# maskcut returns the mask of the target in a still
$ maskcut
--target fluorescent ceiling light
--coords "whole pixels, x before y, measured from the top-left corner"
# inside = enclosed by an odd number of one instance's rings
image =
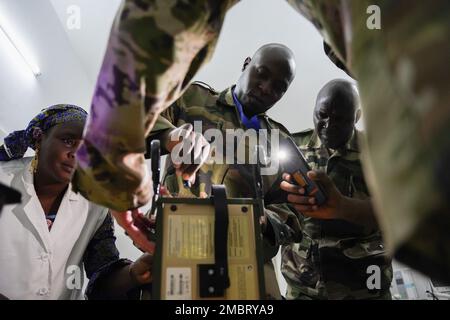
[[[15,42],[12,38],[6,31],[0,23],[0,30],[5,36],[9,41],[16,51],[22,58],[29,67],[33,73],[36,77],[42,74],[38,66],[34,64],[30,58],[26,55],[24,54],[22,50],[19,49]]]

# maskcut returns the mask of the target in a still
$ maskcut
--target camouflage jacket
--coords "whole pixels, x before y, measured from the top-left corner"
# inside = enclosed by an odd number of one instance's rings
[[[172,106],[162,113],[163,119],[159,119],[154,134],[159,133],[165,128],[164,118],[177,127],[185,123],[190,123],[194,125],[194,130],[201,125],[201,131],[207,139],[211,138],[207,129],[219,129],[213,132],[220,133],[225,139],[221,148],[215,148],[211,155],[217,159],[222,159],[224,163],[217,161],[211,161],[203,165],[199,170],[195,184],[189,189],[182,186],[181,178],[175,175],[171,160],[167,159],[163,183],[171,193],[184,197],[198,197],[201,191],[206,192],[209,196],[211,184],[224,184],[227,189],[227,196],[235,198],[255,198],[254,171],[254,164],[238,163],[238,148],[242,151],[241,155],[245,155],[247,161],[253,143],[244,136],[232,136],[237,128],[244,134],[249,132],[241,123],[238,112],[233,100],[230,87],[219,93],[203,83],[196,82],[191,85],[180,99],[175,102]],[[265,204],[270,228],[271,239],[267,239],[271,244],[270,254],[266,254],[266,258],[275,256],[279,245],[301,238],[295,215],[286,204],[282,204],[285,200],[280,198]],[[261,175],[264,195],[282,194],[279,187],[281,181],[282,167],[278,166],[273,174]],[[260,118],[262,129],[266,129],[268,133],[267,149],[269,153],[275,129],[280,136],[289,136],[289,131],[263,113]],[[228,163],[225,158],[231,154],[232,163]],[[284,223],[288,222],[290,227]]]
[[[313,299],[356,299],[389,298],[389,289],[392,277],[390,262],[386,257],[380,231],[367,231],[361,226],[342,220],[322,220],[305,217],[300,214],[300,222],[303,235],[302,242],[282,247],[282,272],[288,284],[287,298],[292,299],[308,298]],[[330,156],[326,147],[322,145],[320,140],[314,130],[307,130],[293,135],[296,143],[300,148],[311,168],[315,170],[325,171],[335,184],[339,191],[345,196],[361,199],[368,199],[369,193],[364,178],[360,161],[360,154],[357,142],[357,137],[360,133],[355,134],[344,149],[334,151]],[[369,291],[366,283],[371,273],[367,274],[367,268],[372,265],[379,266],[381,273],[381,290]]]

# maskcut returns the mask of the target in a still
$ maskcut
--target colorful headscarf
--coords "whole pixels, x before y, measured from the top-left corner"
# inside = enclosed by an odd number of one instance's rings
[[[80,121],[85,122],[87,117],[87,112],[78,106],[65,104],[59,104],[48,107],[42,110],[37,116],[32,119],[25,130],[15,131],[4,138],[4,144],[0,148],[0,161],[7,161],[22,158],[28,147],[35,149],[36,145],[37,131],[45,132],[52,127],[58,124],[75,121]]]

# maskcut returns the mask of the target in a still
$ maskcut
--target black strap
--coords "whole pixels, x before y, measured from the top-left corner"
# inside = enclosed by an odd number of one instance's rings
[[[161,154],[160,147],[160,141],[158,140],[153,140],[151,143],[151,165],[152,177],[154,193],[159,195],[160,175],[161,168],[160,163],[160,157],[161,159],[160,152]]]
[[[215,263],[220,275],[224,280],[224,288],[229,288],[230,284],[228,272],[228,227],[229,223],[226,190],[224,185],[212,185],[212,192],[215,210],[214,240],[215,256]]]
[[[228,269],[228,226],[229,222],[228,215],[228,207],[227,203],[226,190],[224,185],[212,185],[212,197],[215,209],[214,238],[214,246],[215,264],[202,264],[198,265],[199,271],[199,277],[200,297],[204,298],[213,297],[222,297],[225,295],[225,291],[230,285]]]

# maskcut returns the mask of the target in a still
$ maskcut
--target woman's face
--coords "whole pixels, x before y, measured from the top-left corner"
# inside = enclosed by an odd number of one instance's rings
[[[70,183],[76,167],[76,159],[75,154],[82,140],[84,124],[83,122],[70,122],[56,125],[43,134],[40,144],[38,163],[38,173],[47,179],[49,183]]]

